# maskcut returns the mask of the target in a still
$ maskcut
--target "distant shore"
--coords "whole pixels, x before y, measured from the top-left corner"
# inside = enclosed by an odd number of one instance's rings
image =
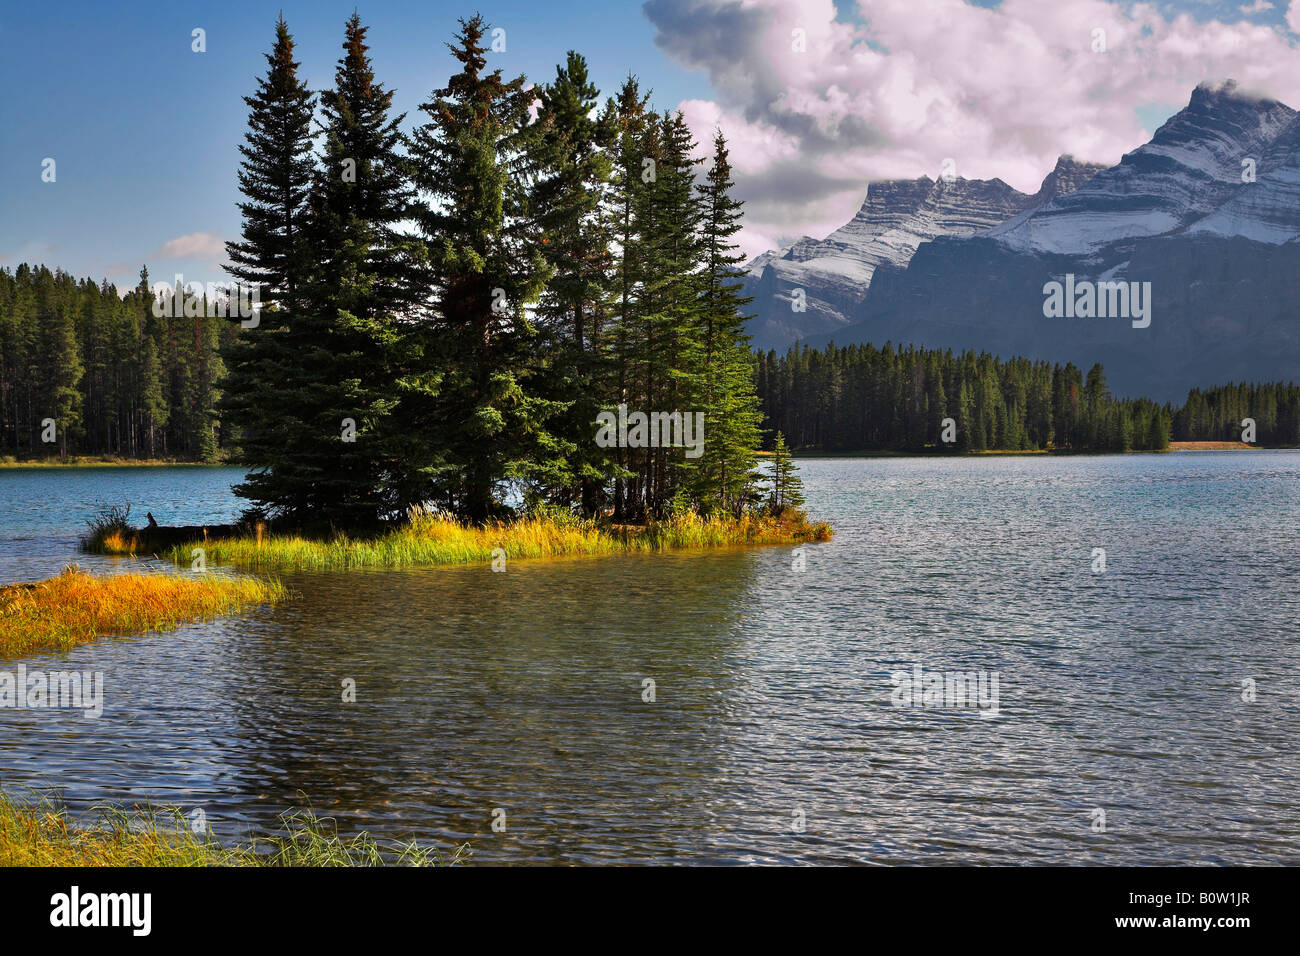
[[[9,456],[0,457],[0,469],[64,468],[69,467],[83,468],[92,467],[228,467],[230,463],[221,461],[211,462],[159,459],[105,458],[101,456],[70,456],[66,458],[53,458],[22,460]]]
[[[1286,445],[1272,446],[1254,445],[1233,441],[1194,441],[1190,442],[1170,442],[1168,449],[1132,450],[1126,452],[1106,451],[1058,451],[1050,449],[1015,450],[1005,449],[959,452],[946,452],[932,451],[914,452],[885,449],[853,451],[824,451],[813,449],[797,449],[792,452],[796,458],[947,458],[951,459],[1010,456],[1048,457],[1109,456],[1164,454],[1169,452],[1230,450],[1234,451],[1295,450],[1300,446]]]
[[[1241,450],[1287,450],[1298,446],[1274,446],[1252,445],[1237,441],[1171,441],[1168,448],[1160,451],[1136,450],[1125,452],[1073,452],[1044,449],[1015,450],[1009,449],[989,449],[980,451],[950,452],[929,451],[913,452],[888,449],[849,451],[823,451],[812,449],[796,449],[792,454],[802,458],[867,458],[884,457],[907,458],[1070,455],[1082,454],[1093,455],[1141,454],[1186,451]],[[5,456],[0,458],[0,469],[120,467],[235,467],[234,463],[223,461],[208,462],[164,459],[142,459],[106,458],[94,456],[70,456],[65,459],[56,458],[21,460]],[[761,451],[756,453],[761,460],[771,458],[771,452]]]
[[[1245,451],[1260,450],[1261,446],[1253,445],[1237,441],[1191,441],[1187,442],[1171,442],[1169,451],[1199,451],[1222,450],[1241,450]]]

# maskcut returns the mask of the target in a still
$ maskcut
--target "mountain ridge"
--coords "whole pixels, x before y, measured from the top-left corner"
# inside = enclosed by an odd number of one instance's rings
[[[798,336],[810,346],[870,341],[982,350],[1085,365],[1100,361],[1118,393],[1178,400],[1189,388],[1213,386],[1230,379],[1292,379],[1300,365],[1300,327],[1289,304],[1300,297],[1300,113],[1273,99],[1247,95],[1232,83],[1198,85],[1186,106],[1119,162],[979,233],[937,236],[920,244],[905,263],[878,266],[843,325]],[[1068,275],[1084,281],[1149,282],[1154,316],[1151,328],[1141,329],[1124,320],[1046,318],[1043,307],[1045,284]]]

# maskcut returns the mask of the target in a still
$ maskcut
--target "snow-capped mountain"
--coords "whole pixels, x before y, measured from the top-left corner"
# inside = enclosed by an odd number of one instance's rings
[[[1028,206],[995,226],[971,235],[941,235],[919,244],[904,266],[878,265],[867,292],[850,312],[851,325],[804,337],[808,344],[892,341],[1020,355],[1085,366],[1101,361],[1116,393],[1181,401],[1189,388],[1243,380],[1293,380],[1300,370],[1300,165],[1300,114],[1275,100],[1249,95],[1229,84],[1197,87],[1186,108],[1168,120],[1147,143],[1067,192]],[[1047,284],[1070,276],[1072,283],[1150,283],[1150,326],[1136,327],[1126,318],[1047,317],[1044,305]]]
[[[753,296],[757,316],[750,326],[756,348],[780,347],[813,334],[833,331],[850,323],[862,304],[878,266],[904,267],[921,244],[941,236],[969,235],[992,228],[1024,210],[1030,210],[1072,190],[1105,167],[1064,156],[1032,197],[1016,190],[999,179],[979,180],[953,178],[878,181],[869,184],[863,205],[851,221],[822,240],[805,237],[783,250],[764,253],[750,262],[746,294]],[[802,289],[802,310],[794,306]]]
[[[1243,161],[1255,161],[1258,172],[1285,159],[1273,151],[1274,142],[1293,125],[1297,112],[1276,101],[1239,96],[1233,83],[1217,88],[1198,86],[1187,108],[1168,120],[1148,143],[1125,156],[1117,166],[1101,171],[1071,193],[1059,197],[1025,215],[987,231],[1010,248],[1047,254],[1087,255],[1117,240],[1174,233],[1208,216],[1243,189]]]

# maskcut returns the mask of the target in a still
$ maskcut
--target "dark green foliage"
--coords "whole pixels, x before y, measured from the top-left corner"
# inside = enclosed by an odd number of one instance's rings
[[[220,432],[215,410],[223,368],[218,349],[234,333],[223,319],[206,317],[202,301],[195,315],[175,314],[153,315],[154,298],[148,287],[147,272],[142,271],[140,285],[122,298],[114,286],[23,263],[12,272],[0,268],[0,454],[29,458],[74,454],[137,458],[174,458],[184,460],[213,460],[220,450]],[[55,442],[42,442],[43,420],[55,420]]]
[[[791,508],[801,508],[804,503],[802,484],[783,435],[778,431],[775,436],[772,454],[768,508],[772,513],[778,515]]]
[[[229,272],[246,283],[261,285],[263,304],[277,303],[290,314],[298,312],[298,290],[310,259],[304,232],[313,165],[310,149],[314,96],[298,76],[298,63],[293,60],[294,43],[282,16],[276,24],[276,39],[272,52],[266,55],[269,68],[255,95],[244,99],[250,110],[246,141],[238,147],[243,156],[238,175],[244,201],[238,204],[243,218],[243,239],[228,244]]]
[[[243,218],[242,240],[228,243],[229,271],[239,279],[260,286],[263,306],[257,326],[242,328],[225,354],[229,370],[222,405],[223,419],[238,443],[238,460],[253,469],[235,492],[272,514],[301,512],[318,503],[318,490],[327,469],[315,454],[324,422],[314,418],[324,383],[320,375],[331,362],[304,301],[311,260],[308,231],[313,165],[310,140],[314,98],[298,75],[292,38],[282,17],[277,24],[274,50],[266,56],[269,67],[255,96],[245,98],[250,112],[238,183],[246,200],[239,205]]]
[[[611,107],[594,116],[599,93],[589,80],[585,58],[570,50],[566,64],[557,68],[555,81],[536,90],[539,103],[536,121],[526,129],[530,182],[530,216],[541,242],[550,278],[535,308],[549,361],[538,389],[565,407],[550,428],[563,455],[556,458],[556,467],[536,474],[529,497],[548,499],[591,515],[605,504],[603,488],[614,467],[606,450],[592,443],[593,426],[609,371],[605,342],[615,258],[611,248],[612,222],[607,205],[612,169],[609,148],[614,138],[615,110]]]
[[[691,478],[691,492],[699,510],[739,512],[750,502],[761,415],[754,385],[754,359],[744,327],[743,309],[751,300],[740,295],[743,258],[732,241],[741,229],[741,203],[732,197],[732,169],[725,140],[720,132],[715,135],[713,158],[699,191],[701,246],[703,280],[695,338],[700,342],[701,371],[697,406],[703,409],[708,430],[703,454]]]
[[[427,254],[426,280],[434,300],[433,313],[421,326],[420,344],[425,370],[441,372],[441,390],[413,409],[406,422],[409,434],[433,437],[424,466],[430,471],[429,498],[476,521],[486,519],[497,510],[508,480],[533,481],[563,449],[546,427],[562,406],[540,394],[533,384],[540,335],[523,308],[539,298],[548,276],[540,238],[528,220],[521,151],[527,140],[524,128],[533,94],[521,76],[506,82],[498,70],[486,70],[485,22],[478,16],[462,22],[456,43],[448,46],[463,68],[419,108],[429,119],[412,137],[411,156],[415,182],[424,199],[415,215]]]
[[[1279,383],[1252,385],[1243,383],[1226,385],[1207,390],[1192,390],[1185,405],[1173,416],[1172,435],[1175,441],[1241,441],[1244,419],[1251,418],[1256,422],[1256,444],[1268,446],[1300,446],[1300,385]]]
[[[1085,379],[1073,363],[1063,366],[1017,358],[1003,360],[991,355],[886,346],[878,349],[871,345],[829,346],[821,352],[799,347],[779,358],[773,351],[760,356],[756,377],[764,413],[773,426],[788,435],[792,447],[840,451],[957,452],[999,450],[1120,451],[1168,448],[1173,410],[1145,399],[1117,400],[1108,391],[1101,365],[1093,366]],[[944,419],[953,420],[955,441],[944,442]]]

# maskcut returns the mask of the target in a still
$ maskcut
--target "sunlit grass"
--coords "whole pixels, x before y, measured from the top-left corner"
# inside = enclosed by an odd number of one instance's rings
[[[604,522],[534,517],[480,526],[465,524],[445,515],[414,510],[403,526],[371,538],[354,538],[341,534],[326,540],[292,535],[274,534],[225,538],[173,546],[169,557],[178,563],[188,562],[193,547],[204,547],[209,561],[262,570],[325,570],[355,568],[385,568],[490,562],[499,548],[508,560],[546,557],[711,548],[742,545],[787,544],[829,540],[833,532],[826,523],[809,523],[804,512],[789,510],[780,516],[749,514],[739,517],[703,517],[688,514],[642,526],[616,526]]]
[[[0,657],[16,656],[44,649],[67,649],[104,635],[129,634],[172,629],[185,622],[231,613],[249,605],[279,601],[287,592],[278,581],[210,574],[183,575],[156,573],[95,576],[71,566],[58,576],[44,581],[0,587]]]
[[[305,866],[454,865],[465,861],[469,853],[467,844],[452,848],[448,854],[413,843],[382,844],[366,833],[343,838],[332,821],[305,809],[283,814],[279,832],[236,846],[224,846],[208,832],[195,833],[179,808],[130,810],[118,807],[101,808],[86,822],[75,821],[56,798],[44,795],[24,803],[0,792],[0,866],[61,866],[96,867],[159,866]]]

